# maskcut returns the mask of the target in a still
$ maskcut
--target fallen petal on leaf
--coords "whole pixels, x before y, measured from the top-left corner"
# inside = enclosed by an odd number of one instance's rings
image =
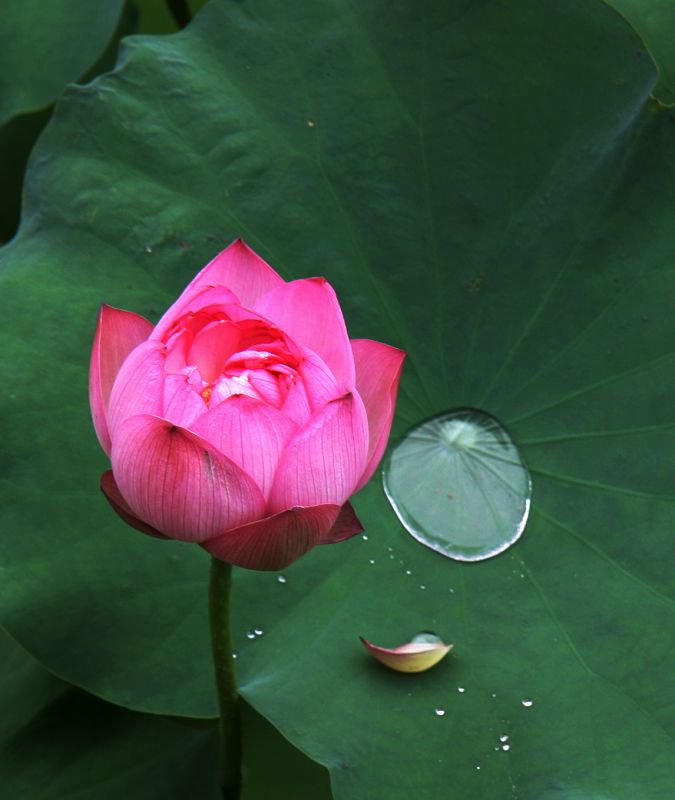
[[[408,672],[413,673],[426,671],[442,660],[453,647],[453,644],[446,644],[438,637],[432,634],[424,633],[416,636],[409,642],[394,648],[385,648],[375,645],[364,638],[360,637],[361,641],[373,657],[389,668],[401,672]]]

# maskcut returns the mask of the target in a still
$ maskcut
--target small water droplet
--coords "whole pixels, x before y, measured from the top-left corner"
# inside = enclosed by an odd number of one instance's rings
[[[153,251],[152,247],[148,245],[145,248],[146,252],[149,254],[151,254]]]
[[[532,489],[530,476],[511,437],[498,421],[482,411],[464,408],[441,414],[412,428],[391,450],[384,468],[384,487],[386,495],[400,520],[409,533],[421,543],[446,556],[461,561],[478,561],[500,554],[520,538],[528,519]]]
[[[426,589],[426,585],[421,584],[419,587],[421,590],[425,590]]]
[[[497,694],[496,696],[496,693],[492,693],[491,696],[492,698],[496,698]]]
[[[256,634],[255,633],[254,631],[249,631],[246,633],[246,637],[249,639],[254,639]]]
[[[254,630],[254,634],[257,636],[262,636],[264,632],[264,630],[260,628],[255,628]]]
[[[527,708],[531,707],[533,704],[533,700],[529,698],[526,698],[521,701],[523,706]]]
[[[277,578],[278,583],[283,584],[285,584],[287,581],[286,577],[283,575],[278,575]]]
[[[371,564],[375,564],[375,560],[373,559],[369,559],[369,563]]]
[[[410,575],[412,574],[411,570],[407,570],[405,571],[406,575]]]
[[[457,691],[460,693],[464,693],[465,692],[465,688],[463,687],[457,687]]]
[[[443,708],[436,708],[435,710],[435,714],[438,716],[444,716],[446,712],[445,711]]]
[[[508,751],[510,750],[510,746],[509,744],[506,744],[502,745],[502,750],[504,751]]]
[[[316,123],[312,120],[307,120],[307,123],[308,127],[312,128],[316,126],[315,125]]]
[[[395,555],[393,554],[389,554],[389,559],[395,559]]]
[[[455,589],[454,591],[454,588],[450,588],[449,591],[450,593],[454,593]]]
[[[509,736],[504,734],[499,736],[499,740],[503,743],[508,741],[509,737]]]
[[[236,653],[232,653],[232,658],[235,659],[237,658],[237,654]]]
[[[361,538],[362,538],[362,540],[366,541],[368,540],[368,536],[365,534],[363,534]]]
[[[481,768],[481,766],[477,765],[476,768],[476,770],[480,770]]]

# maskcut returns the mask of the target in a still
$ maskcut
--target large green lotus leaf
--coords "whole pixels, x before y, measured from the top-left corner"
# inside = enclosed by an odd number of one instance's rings
[[[653,94],[666,105],[675,105],[675,49],[673,45],[675,38],[675,5],[669,0],[605,0],[628,19],[643,39],[659,70],[660,78]]]
[[[212,722],[197,722],[138,714],[103,702],[54,678],[0,628],[0,777],[4,796],[16,800],[61,800],[84,797],[93,800],[122,796],[131,800],[166,798],[205,800],[219,798],[216,725]],[[242,800],[298,800],[310,796],[318,800],[329,797],[327,773],[292,747],[261,717],[244,703],[243,712],[244,791]]]
[[[70,89],[32,158],[22,231],[4,253],[2,268],[4,416],[2,483],[2,615],[7,627],[49,670],[130,708],[201,717],[215,713],[205,624],[207,557],[193,548],[150,540],[118,523],[97,492],[98,473],[106,466],[87,421],[86,362],[97,306],[102,300],[156,318],[196,270],[231,238],[241,235],[288,278],[323,273],[339,290],[351,333],[402,345],[409,353],[394,432],[451,407],[473,405],[497,416],[512,433],[533,475],[533,511],[523,538],[503,555],[480,564],[458,564],[424,548],[403,531],[375,478],[356,501],[369,537],[315,550],[287,571],[285,584],[272,574],[236,573],[234,618],[240,680],[244,696],[298,746],[329,768],[336,798],[476,797],[659,799],[675,793],[672,662],[675,588],[671,552],[675,297],[675,123],[672,112],[649,98],[659,76],[631,27],[602,2],[348,4],[340,1],[281,5],[265,0],[237,3],[209,3],[191,27],[175,37],[129,40],[120,70],[88,87]],[[427,674],[389,673],[366,657],[357,636],[390,647],[429,627],[456,644],[453,655]]]
[[[54,102],[66,84],[81,78],[102,54],[117,25],[123,5],[123,0],[108,0],[104,3],[93,3],[88,0],[51,0],[47,3],[36,0],[4,0],[0,30],[0,51],[2,62],[0,73],[0,125],[15,115],[42,108]]]

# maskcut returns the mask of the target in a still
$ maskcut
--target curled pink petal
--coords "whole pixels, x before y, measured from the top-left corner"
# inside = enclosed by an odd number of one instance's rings
[[[223,287],[198,286],[193,288],[188,287],[170,308],[166,311],[153,330],[150,338],[163,340],[170,335],[176,322],[186,315],[196,313],[206,309],[212,311],[221,310],[225,312],[231,308],[236,308],[236,298],[232,291]]]
[[[140,414],[160,415],[164,404],[165,349],[161,342],[150,339],[135,348],[122,365],[113,384],[108,407],[108,426],[111,438],[114,442],[116,430],[125,419]]]
[[[362,339],[351,341],[356,367],[356,387],[364,403],[368,419],[369,435],[368,455],[365,470],[358,483],[357,489],[362,488],[373,474],[385,451],[392,423],[398,389],[405,353],[399,349],[374,341]]]
[[[351,393],[329,403],[306,422],[290,440],[279,462],[269,502],[269,509],[274,512],[298,506],[313,506],[327,503],[341,505],[348,499],[363,472],[368,444],[367,420],[363,404],[356,393]]]
[[[111,457],[113,473],[120,492],[134,515],[170,538],[200,542],[262,517],[264,513],[264,500],[261,492],[251,478],[229,459],[202,438],[159,417],[147,415],[139,415],[124,420],[114,434]]]
[[[343,390],[353,389],[355,376],[354,359],[343,317],[335,292],[324,278],[311,278],[291,282],[281,285],[265,295],[254,305],[254,310],[270,320],[285,332],[297,343],[316,352],[330,369]]]
[[[100,481],[100,488],[111,506],[125,523],[138,530],[156,538],[167,539],[165,536],[135,516],[133,512],[120,492],[111,469],[102,474]]]
[[[333,526],[321,540],[321,544],[329,544],[341,542],[362,532],[364,529],[351,504],[347,502],[343,505]]]
[[[111,444],[107,420],[107,412],[112,387],[120,367],[131,351],[148,338],[152,330],[152,324],[144,318],[134,313],[118,309],[104,304],[100,308],[90,361],[89,386],[89,395],[91,411],[96,434],[104,451],[109,455]]]
[[[244,568],[273,571],[283,569],[318,544],[334,524],[340,510],[336,505],[325,504],[312,507],[295,508],[287,510],[229,531],[218,537],[202,542],[202,546],[214,557]]]
[[[439,637],[424,635],[415,639],[426,639],[426,641],[413,641],[394,648],[385,648],[375,645],[364,638],[360,638],[365,647],[375,659],[391,669],[401,672],[415,673],[428,670],[444,658],[454,645],[442,642]]]
[[[241,240],[237,239],[205,266],[186,289],[191,289],[209,286],[223,286],[235,293],[241,306],[253,307],[259,298],[276,287],[284,284],[283,280],[274,269]]]
[[[260,400],[244,395],[233,395],[199,418],[191,429],[228,457],[253,479],[265,497],[269,495],[280,456],[297,426],[284,414]]]

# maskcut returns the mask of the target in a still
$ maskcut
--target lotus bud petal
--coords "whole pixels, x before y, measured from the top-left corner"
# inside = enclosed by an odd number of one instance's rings
[[[453,644],[445,644],[439,637],[432,633],[425,632],[417,635],[409,642],[394,648],[385,648],[375,645],[364,638],[360,637],[365,647],[374,658],[389,668],[401,672],[415,673],[426,671],[442,660],[453,647]]]

